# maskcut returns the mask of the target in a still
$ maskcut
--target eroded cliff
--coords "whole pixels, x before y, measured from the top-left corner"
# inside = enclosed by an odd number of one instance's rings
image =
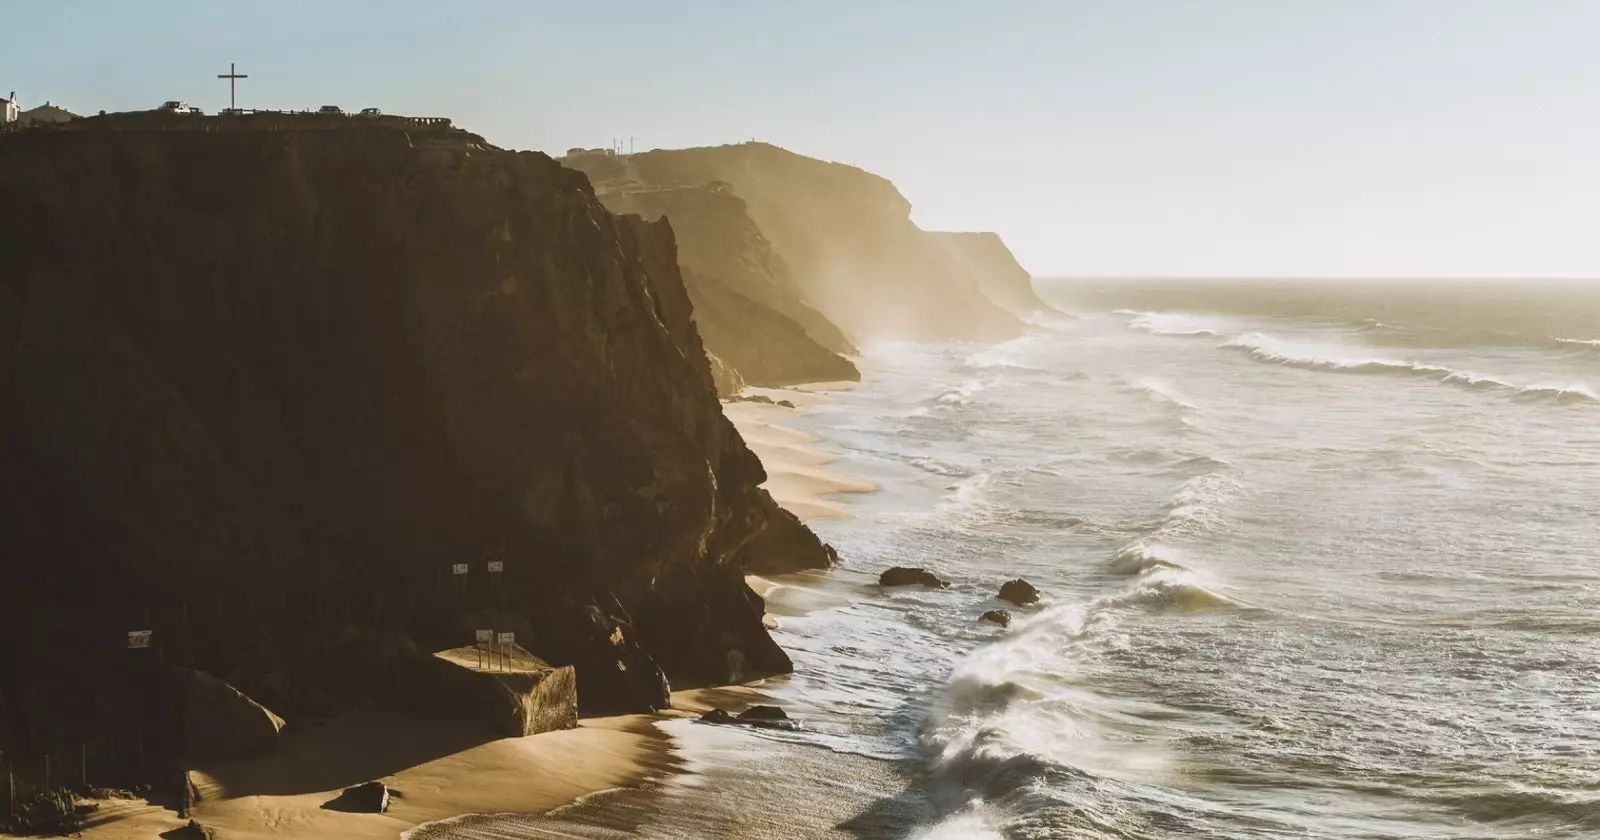
[[[639,215],[648,219],[669,218],[676,234],[685,283],[694,306],[694,318],[707,349],[736,370],[745,384],[772,387],[811,382],[860,379],[854,364],[839,354],[855,351],[836,326],[801,299],[783,258],[776,253],[749,215],[745,203],[722,184],[679,187],[640,187],[628,184],[600,184],[597,188],[601,202],[615,213]]]
[[[556,663],[577,665],[581,703],[592,709],[645,709],[665,703],[663,674],[679,686],[791,668],[762,625],[762,601],[743,584],[742,568],[825,566],[830,552],[759,488],[765,472],[720,410],[667,223],[615,217],[600,205],[584,177],[540,155],[469,147],[416,149],[402,131],[36,133],[0,138],[0,427],[8,533],[0,558],[0,710],[25,748],[45,751],[136,715],[126,631],[151,628],[166,663],[189,663],[227,679],[289,717],[356,671],[385,686],[384,663],[470,642],[473,626],[523,627],[517,642]],[[506,561],[500,581],[484,574],[489,557]]]
[[[911,220],[911,205],[889,181],[855,167],[813,159],[761,142],[718,147],[655,151],[621,157],[587,156],[566,159],[562,162],[586,172],[597,182],[632,183],[644,186],[677,186],[724,182],[745,202],[756,225],[786,262],[798,296],[857,342],[886,339],[919,340],[993,340],[1013,337],[1025,331],[1020,319],[985,296],[966,267]]]
[[[1024,316],[1052,310],[1035,292],[1031,274],[1024,269],[998,234],[991,232],[931,232],[930,236],[943,246],[975,278],[986,297],[1011,312]]]

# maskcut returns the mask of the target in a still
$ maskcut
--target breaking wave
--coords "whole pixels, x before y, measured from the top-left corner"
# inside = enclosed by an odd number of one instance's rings
[[[1114,314],[1132,316],[1128,328],[1156,335],[1203,337],[1222,337],[1228,331],[1230,322],[1217,318],[1181,313],[1146,312],[1134,310],[1115,310]]]
[[[1026,364],[1022,361],[1023,355],[1039,340],[1037,335],[1027,335],[1000,343],[969,354],[955,367],[962,372],[974,372],[997,369],[1004,369],[1034,372],[1043,372],[1042,368]]]
[[[1250,333],[1225,341],[1220,347],[1243,351],[1258,361],[1311,370],[1348,373],[1413,375],[1468,389],[1505,391],[1519,396],[1553,398],[1564,401],[1600,402],[1600,397],[1591,386],[1583,383],[1520,386],[1496,377],[1423,362],[1361,354],[1362,348],[1325,344],[1299,343],[1260,333]]]
[[[949,405],[968,405],[972,396],[984,390],[990,386],[990,380],[978,377],[973,377],[965,380],[960,384],[947,388],[932,400],[937,403]]]
[[[1128,545],[1116,553],[1108,565],[1111,571],[1117,574],[1130,576],[1143,574],[1158,569],[1187,570],[1174,550],[1159,544],[1151,544],[1141,540]]]
[[[1141,378],[1136,383],[1139,388],[1154,398],[1186,410],[1197,410],[1196,406],[1180,395],[1172,385],[1162,380],[1151,378]]]

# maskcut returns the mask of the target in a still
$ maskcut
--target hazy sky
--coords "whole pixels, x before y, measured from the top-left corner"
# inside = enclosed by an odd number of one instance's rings
[[[1048,0],[910,1],[504,0],[346,0],[246,2],[227,0],[58,0],[5,6],[0,90],[16,89],[26,108],[47,98],[79,112],[144,108],[178,97],[214,110],[227,104],[227,84],[213,77],[238,61],[244,107],[377,106],[391,112],[450,116],[501,146],[553,151],[633,136],[639,149],[762,139],[814,156],[854,163],[895,180],[926,229],[997,229],[1036,275],[1600,276],[1600,0]]]

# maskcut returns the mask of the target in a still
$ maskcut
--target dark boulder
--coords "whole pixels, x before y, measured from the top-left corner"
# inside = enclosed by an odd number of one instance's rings
[[[378,781],[372,781],[345,789],[339,796],[325,805],[326,809],[357,813],[383,813],[387,811],[390,801],[390,794],[386,785]]]
[[[1018,578],[1008,581],[1002,585],[998,595],[999,599],[1021,606],[1037,603],[1040,597],[1040,593],[1038,589],[1023,579]]]
[[[740,721],[785,721],[790,719],[783,709],[774,706],[760,705],[750,707],[737,716]]]
[[[1010,625],[1012,618],[1011,614],[1005,610],[991,610],[982,614],[979,620],[990,622],[1006,628]]]
[[[927,570],[918,568],[898,567],[893,567],[881,574],[879,582],[881,586],[890,587],[920,585],[936,588],[948,588],[950,584]]]
[[[704,723],[715,724],[731,724],[735,722],[734,717],[724,709],[714,708],[702,714],[699,720]]]
[[[775,403],[778,406],[792,409],[796,407],[792,401],[786,400],[779,400]]]
[[[190,820],[185,826],[165,832],[159,835],[164,840],[211,840],[217,836],[214,830],[203,826],[194,820]]]

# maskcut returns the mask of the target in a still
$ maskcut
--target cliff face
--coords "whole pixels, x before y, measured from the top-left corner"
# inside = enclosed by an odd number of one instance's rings
[[[1018,315],[1027,315],[1052,309],[1034,292],[1032,277],[1019,263],[999,235],[991,232],[935,232],[929,234],[978,281],[980,289],[993,302]]]
[[[614,212],[652,219],[669,218],[676,233],[684,279],[694,307],[694,319],[709,352],[736,370],[746,384],[771,387],[807,382],[860,379],[855,366],[838,353],[854,351],[837,327],[801,300],[783,259],[776,254],[747,212],[745,203],[722,185],[669,188],[630,188],[604,184],[598,189],[601,202]],[[719,385],[719,391],[730,394],[729,385]]]
[[[1025,329],[1017,317],[986,298],[966,268],[910,220],[910,203],[886,180],[850,166],[810,159],[767,144],[751,143],[724,147],[658,151],[621,157],[580,157],[563,161],[588,173],[595,182],[631,182],[646,186],[695,185],[721,181],[746,203],[755,223],[788,265],[798,296],[855,340],[890,339],[925,340],[955,339],[992,340],[1017,336]]]
[[[47,749],[127,712],[134,683],[107,679],[143,654],[122,649],[126,631],[152,628],[166,663],[190,663],[231,681],[286,715],[347,672],[408,650],[470,644],[473,626],[521,627],[517,642],[555,663],[577,666],[581,703],[592,709],[643,709],[664,703],[663,673],[677,684],[720,682],[742,671],[786,672],[791,663],[761,627],[762,603],[742,582],[742,568],[825,566],[829,551],[759,488],[765,472],[720,411],[667,224],[615,217],[598,203],[584,178],[537,153],[414,148],[401,131],[202,133],[78,132],[0,138],[0,256],[0,408],[7,537],[0,551],[0,709],[26,747]],[[504,557],[502,581],[485,576],[485,557]],[[452,563],[471,563],[470,575],[453,577]]]

